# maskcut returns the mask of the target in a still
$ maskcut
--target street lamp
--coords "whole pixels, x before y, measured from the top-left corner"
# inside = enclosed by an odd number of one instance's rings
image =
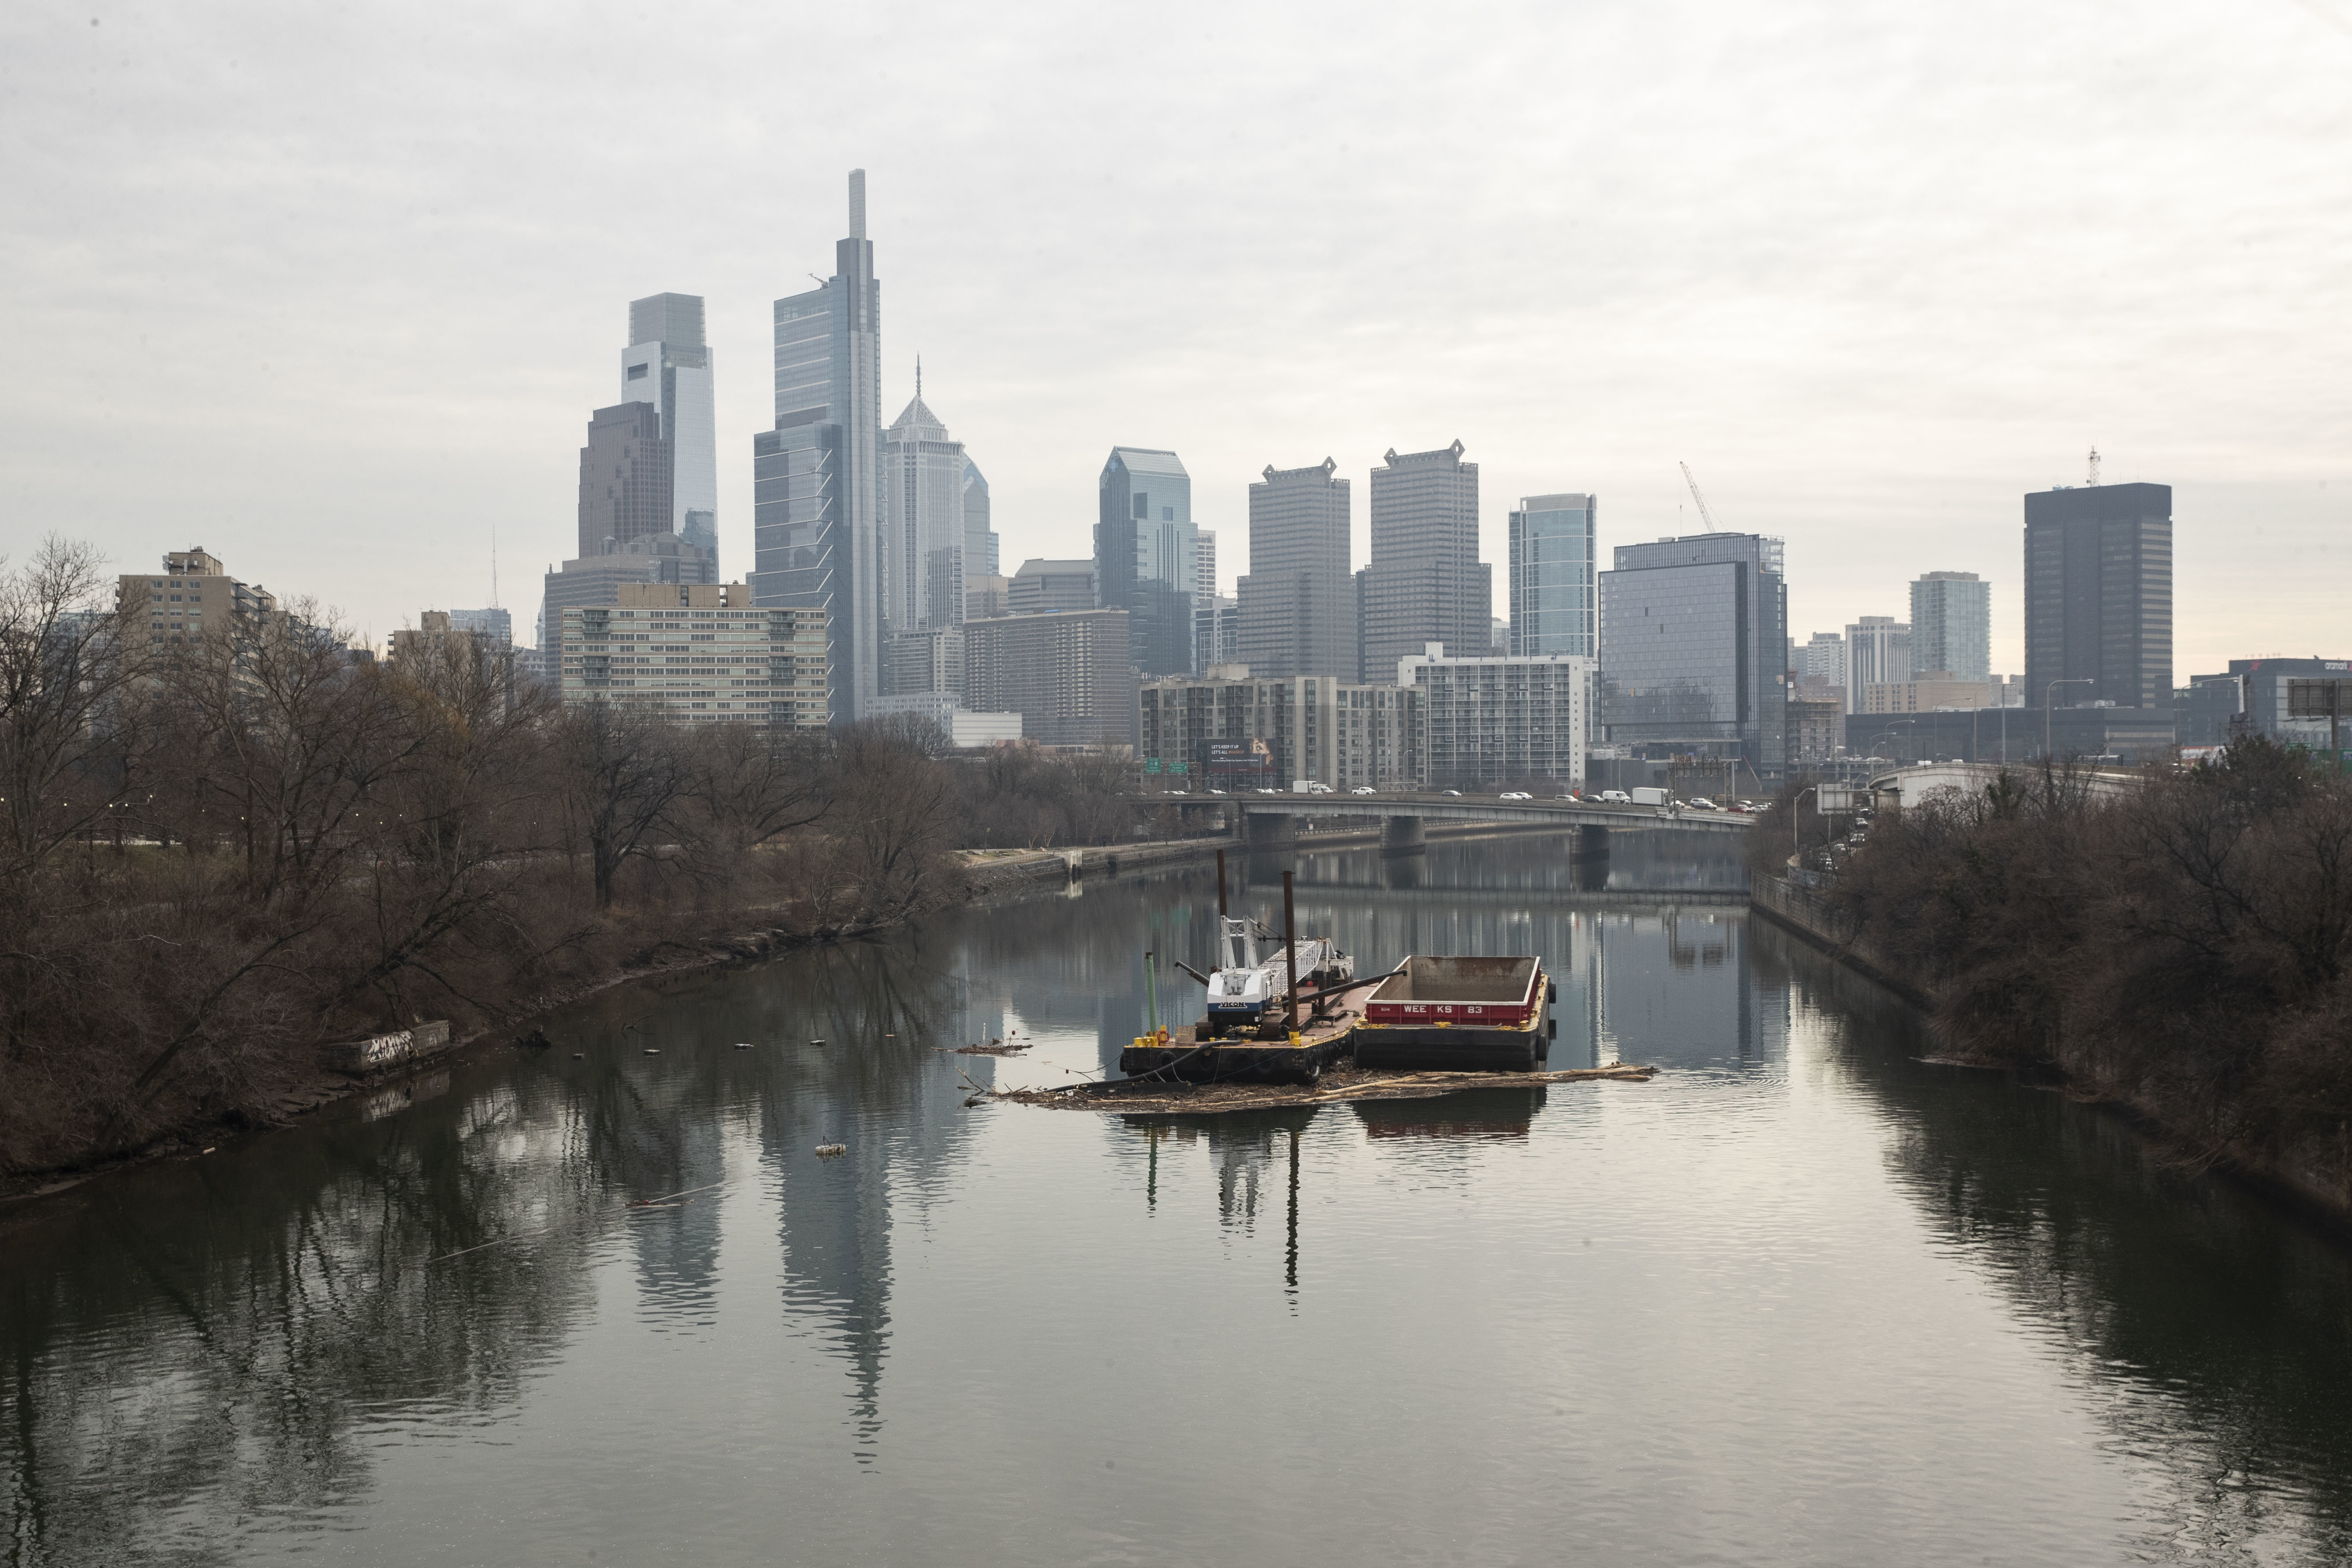
[[[1807,794],[1818,795],[1818,786],[1808,786],[1791,800],[1792,860],[1800,859],[1801,847],[1799,837],[1799,826],[1801,820],[1800,806]]]
[[[2057,685],[2069,684],[2081,684],[2096,685],[2096,679],[2090,677],[2076,677],[2053,680],[2045,686],[2045,738],[2044,759],[2046,767],[2051,759],[2053,747],[2051,725],[2052,706],[2051,695]]]

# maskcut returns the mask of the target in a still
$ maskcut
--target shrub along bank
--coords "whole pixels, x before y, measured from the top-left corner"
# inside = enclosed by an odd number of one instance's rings
[[[2278,1179],[2341,1213],[2352,1213],[2352,795],[2304,753],[2254,736],[2234,743],[2221,765],[2149,774],[2125,795],[2100,797],[2065,768],[2006,774],[1981,793],[1878,815],[1866,849],[1854,854],[1826,897],[1899,978],[1928,994],[1953,1048],[1984,1060],[2059,1071],[2080,1092],[2133,1107],[2197,1150]],[[1758,853],[1790,841],[1789,801],[1759,825]]]

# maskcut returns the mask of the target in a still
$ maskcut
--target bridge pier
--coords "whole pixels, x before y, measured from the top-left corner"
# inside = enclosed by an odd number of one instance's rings
[[[1574,858],[1580,861],[1607,861],[1610,852],[1610,830],[1604,827],[1588,825],[1578,828]]]
[[[1291,816],[1260,812],[1244,813],[1246,841],[1252,850],[1288,848],[1295,845],[1297,835],[1296,819]]]
[[[1424,819],[1418,816],[1388,816],[1383,819],[1381,847],[1383,855],[1402,855],[1425,852],[1427,846]]]

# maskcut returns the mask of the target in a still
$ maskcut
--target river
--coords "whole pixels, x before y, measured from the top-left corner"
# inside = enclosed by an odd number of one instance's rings
[[[1201,961],[1216,901],[1205,867],[1103,880],[950,913],[890,939],[596,998],[556,1016],[546,1053],[499,1047],[212,1154],[131,1170],[0,1216],[0,1560],[9,1564],[408,1563],[2021,1563],[2333,1562],[2352,1554],[2352,1266],[2337,1245],[2223,1183],[2170,1166],[2116,1118],[1990,1073],[1932,1066],[1912,1012],[1746,912],[1736,863],[1635,838],[1601,878],[1568,861],[1569,840],[1521,836],[1443,843],[1405,862],[1355,850],[1299,857],[1299,923],[1383,967],[1407,952],[1543,953],[1560,985],[1553,1066],[1649,1061],[1657,1078],[1190,1120],[964,1103],[967,1088],[1101,1073],[1146,1020],[1145,949]],[[1279,919],[1274,865],[1234,866],[1236,904]],[[999,1038],[1034,1040],[1025,1058],[961,1057],[937,1048]],[[1153,980],[1167,1010],[1199,992],[1165,967]]]

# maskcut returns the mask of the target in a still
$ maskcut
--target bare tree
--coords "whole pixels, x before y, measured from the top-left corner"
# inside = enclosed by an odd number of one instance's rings
[[[7,838],[0,876],[16,886],[58,847],[114,817],[136,784],[129,739],[112,713],[138,665],[125,645],[121,618],[101,570],[104,559],[89,545],[50,537],[22,569],[0,571],[0,789],[5,789]]]
[[[597,701],[567,708],[552,727],[554,759],[576,834],[588,849],[595,905],[600,912],[611,908],[617,873],[626,859],[644,852],[683,794],[688,779],[677,731],[654,716],[634,707]]]

